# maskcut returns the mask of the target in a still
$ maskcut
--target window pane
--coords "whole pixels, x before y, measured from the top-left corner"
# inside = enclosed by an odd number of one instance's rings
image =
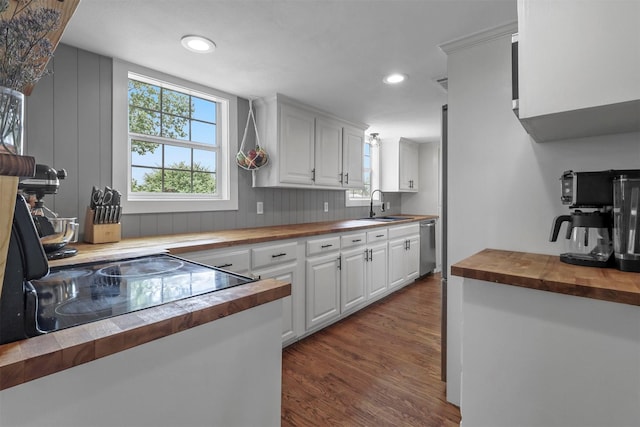
[[[199,150],[193,149],[193,167],[194,171],[216,172],[216,153],[211,151]]]
[[[191,148],[180,147],[165,145],[165,168],[180,169],[187,170],[191,170]]]
[[[145,168],[139,167],[132,167],[132,180],[131,187],[133,192],[162,192],[162,170],[160,169]]]
[[[130,79],[128,83],[128,96],[130,105],[141,107],[151,110],[160,110],[160,105],[159,101],[160,95],[160,87],[158,86],[145,83]]]
[[[186,94],[171,90],[163,89],[162,92],[162,112],[177,116],[188,118],[190,115],[191,108],[190,101],[190,96]]]
[[[162,150],[160,144],[134,140],[131,144],[131,161],[132,165],[141,166],[162,167]]]
[[[135,107],[129,107],[129,126],[130,132],[133,132],[148,135],[160,135],[160,113]]]
[[[369,143],[365,143],[364,146],[364,156],[370,156],[371,150],[371,145]]]
[[[192,141],[210,144],[216,146],[216,124],[210,124],[197,121],[192,121],[192,132],[191,139]]]
[[[193,179],[193,192],[202,194],[207,193],[215,193],[216,185],[215,177],[215,173],[194,172]]]
[[[192,103],[191,105],[193,109],[192,111],[191,118],[194,119],[214,123],[216,122],[216,104],[215,102],[196,97],[192,97]]]
[[[363,162],[363,167],[366,169],[371,169],[371,158],[369,157],[364,157]]]
[[[164,170],[164,192],[183,193],[191,193],[191,172],[186,171]]]
[[[168,138],[180,140],[189,140],[189,121],[187,118],[165,114],[163,114],[162,119],[162,136]]]

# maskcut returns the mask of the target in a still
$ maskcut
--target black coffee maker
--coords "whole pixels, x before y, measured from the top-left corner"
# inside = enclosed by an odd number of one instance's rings
[[[556,241],[563,223],[567,222],[566,238],[569,244],[569,251],[560,255],[560,261],[570,264],[595,267],[611,267],[615,265],[614,259],[613,230],[613,207],[614,203],[613,183],[615,178],[623,175],[640,177],[640,170],[607,170],[595,172],[581,172],[565,171],[561,177],[562,203],[569,206],[572,211],[569,215],[562,215],[554,218],[550,237],[550,241]]]

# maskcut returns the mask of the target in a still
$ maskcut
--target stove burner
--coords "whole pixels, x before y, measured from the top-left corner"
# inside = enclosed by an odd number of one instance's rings
[[[105,267],[97,271],[97,274],[108,277],[121,278],[135,278],[149,276],[159,275],[178,270],[184,266],[184,262],[172,259],[153,259],[149,260],[135,260],[119,263],[115,265]]]
[[[62,270],[49,273],[48,275],[38,280],[38,282],[45,284],[49,282],[68,282],[72,280],[87,276],[92,274],[92,270],[84,269],[72,269],[68,270]]]
[[[109,298],[108,305],[106,304],[104,299],[100,299],[96,300],[83,298],[79,299],[73,299],[65,302],[59,305],[55,308],[55,313],[62,316],[73,316],[90,315],[97,318],[110,315],[118,305],[127,303],[127,297],[119,297]]]

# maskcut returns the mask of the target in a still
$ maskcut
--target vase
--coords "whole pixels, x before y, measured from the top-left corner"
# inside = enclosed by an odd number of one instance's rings
[[[24,106],[24,94],[18,91],[5,87],[0,87],[0,153],[7,153],[17,155],[23,155]]]

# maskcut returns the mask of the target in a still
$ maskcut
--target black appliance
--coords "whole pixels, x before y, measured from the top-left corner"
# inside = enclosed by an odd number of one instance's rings
[[[254,279],[165,254],[160,254],[106,262],[102,261],[57,268],[52,268],[48,275],[32,282],[38,297],[37,324],[42,331],[49,332],[131,312],[194,296],[229,288],[254,281]]]
[[[22,178],[19,183],[18,189],[25,194],[36,198],[31,210],[35,226],[49,260],[69,257],[77,254],[77,249],[66,245],[77,236],[77,225],[76,218],[59,218],[57,214],[44,205],[44,196],[57,194],[60,186],[60,181],[68,177],[65,169],[57,170],[47,165],[41,164],[36,164],[35,176]]]
[[[640,178],[640,170],[607,170],[592,172],[580,172],[568,171],[564,172],[561,178],[561,199],[563,204],[568,205],[572,211],[570,215],[560,215],[554,219],[549,241],[556,241],[562,224],[567,221],[566,238],[569,242],[569,251],[560,255],[560,260],[566,263],[585,266],[600,267],[611,267],[615,265],[614,258],[614,235],[620,236],[620,221],[614,226],[614,181],[621,176]]]
[[[48,262],[27,205],[23,197],[19,194],[16,206],[4,282],[0,296],[0,344],[6,343],[167,303],[252,282],[254,279],[164,254],[80,264],[49,269]]]
[[[2,289],[0,293],[0,344],[14,341],[41,334],[42,332],[38,330],[36,318],[38,299],[35,289],[30,281],[45,276],[49,270],[47,259],[35,228],[29,208],[23,196],[18,194],[16,202],[6,262],[5,273]]]

